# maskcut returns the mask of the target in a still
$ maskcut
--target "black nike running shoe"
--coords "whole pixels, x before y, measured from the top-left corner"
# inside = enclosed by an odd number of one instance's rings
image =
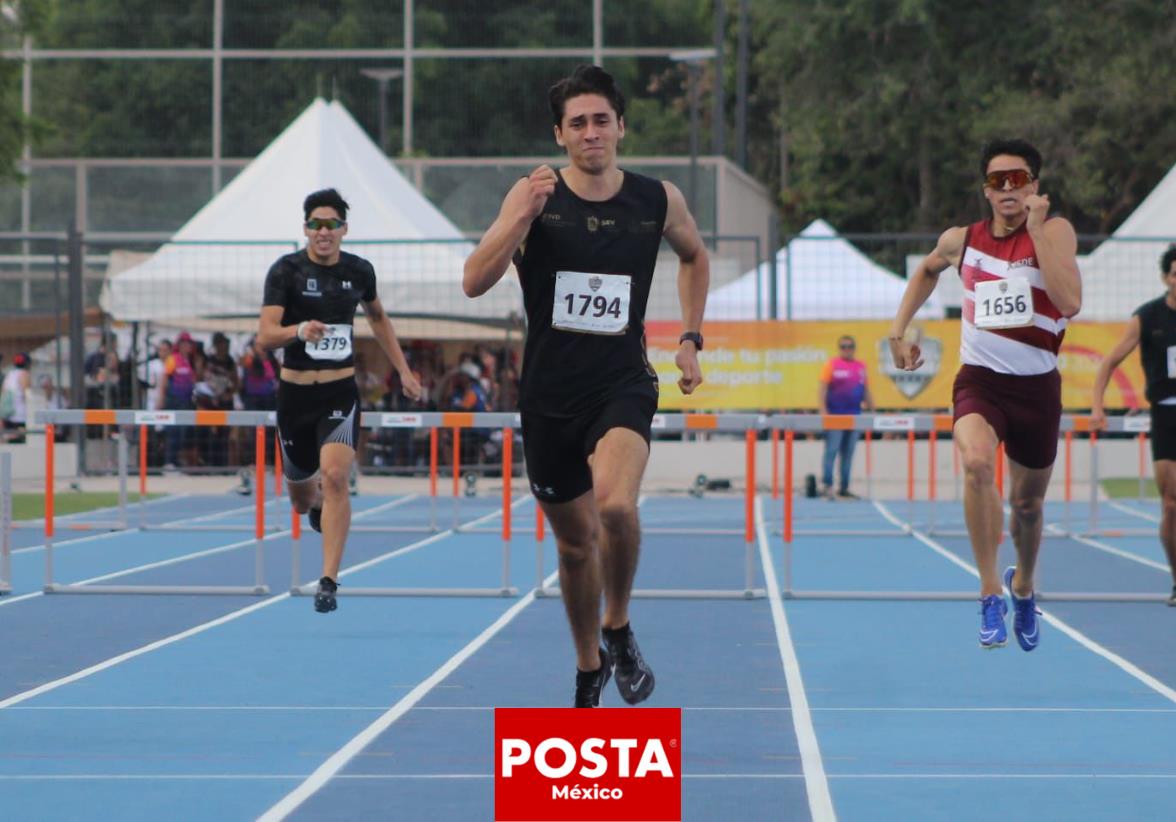
[[[308,517],[308,521],[312,529],[320,533],[322,532],[321,523],[322,508],[310,508],[307,515]]]
[[[328,613],[337,609],[336,597],[337,583],[329,577],[324,576],[319,581],[318,587],[314,599],[314,607],[317,612],[322,613]]]
[[[628,704],[637,704],[647,699],[653,692],[655,685],[655,678],[653,672],[643,658],[629,624],[620,629],[605,629],[603,633],[606,644],[613,661],[615,680],[621,696]]]
[[[599,707],[601,694],[612,673],[612,661],[607,650],[602,647],[599,652],[601,665],[597,670],[585,672],[577,669],[574,708],[594,708]]]

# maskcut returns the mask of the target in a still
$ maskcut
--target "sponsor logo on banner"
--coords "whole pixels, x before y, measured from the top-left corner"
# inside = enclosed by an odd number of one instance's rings
[[[939,339],[928,337],[921,337],[917,343],[920,347],[924,364],[917,371],[905,371],[896,366],[892,358],[888,340],[883,338],[877,342],[878,363],[883,374],[889,378],[907,399],[912,399],[918,395],[927,387],[938,372],[942,360],[943,344]]]
[[[649,822],[681,819],[681,710],[664,708],[579,710],[561,709],[500,708],[495,710],[495,821],[500,822],[534,822],[538,820],[584,820]]]
[[[388,428],[402,427],[407,428],[414,428],[421,427],[423,420],[422,415],[418,414],[392,413],[383,413],[380,418],[381,422],[381,427]]]
[[[155,425],[174,425],[176,421],[175,413],[170,411],[136,411],[134,417],[135,424],[144,425],[148,424]]]
[[[665,429],[667,424],[666,418],[664,414],[656,414],[652,417],[651,424],[651,429]]]

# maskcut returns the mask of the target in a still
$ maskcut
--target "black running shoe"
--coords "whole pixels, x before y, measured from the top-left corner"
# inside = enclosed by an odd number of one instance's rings
[[[603,634],[608,650],[612,658],[617,686],[622,698],[629,704],[637,704],[647,699],[654,690],[655,682],[654,674],[642,657],[629,624],[620,629],[604,629]]]
[[[601,694],[612,673],[612,661],[607,650],[602,647],[599,652],[601,665],[597,670],[585,672],[577,669],[574,708],[594,708],[599,707]]]
[[[329,577],[324,576],[320,579],[314,601],[315,610],[320,613],[328,613],[337,609],[336,597],[337,583]]]
[[[322,532],[321,523],[321,518],[322,512],[321,508],[310,508],[307,515],[308,517],[308,521],[312,529],[320,533]]]

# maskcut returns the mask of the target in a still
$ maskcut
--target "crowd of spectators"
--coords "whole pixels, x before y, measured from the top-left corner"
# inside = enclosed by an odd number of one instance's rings
[[[84,359],[86,408],[135,408],[150,410],[275,410],[281,352],[266,352],[250,337],[236,352],[227,334],[214,332],[208,344],[183,330],[173,338],[153,339],[147,357],[135,365],[118,357],[113,339],[104,341]],[[356,346],[356,374],[362,410],[398,412],[423,411],[517,411],[519,351],[514,347],[477,344],[455,352],[453,344],[405,341],[404,351],[425,392],[420,401],[411,401],[401,393],[399,375],[387,365],[378,347]],[[226,472],[253,463],[253,431],[242,428],[158,426],[148,441],[148,465],[166,470]],[[363,430],[358,447],[360,463],[383,471],[418,470],[428,466],[428,432],[408,429]],[[463,465],[496,464],[501,448],[501,432],[463,431],[461,443]],[[452,458],[452,435],[445,431],[440,438],[440,460],[447,466]],[[272,461],[272,440],[268,445],[267,459]]]

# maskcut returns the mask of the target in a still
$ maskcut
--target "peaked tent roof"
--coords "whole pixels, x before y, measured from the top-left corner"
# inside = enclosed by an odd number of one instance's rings
[[[1141,303],[1162,295],[1163,285],[1160,278],[1159,261],[1167,246],[1176,241],[1176,164],[1154,189],[1111,236],[1088,255],[1078,260],[1083,279],[1083,307],[1078,319],[1124,321]]]
[[[874,262],[841,236],[825,220],[816,219],[776,254],[776,282],[777,318],[799,320],[880,319],[893,318],[906,287],[906,281]],[[712,291],[707,300],[707,318],[711,320],[741,320],[758,318],[769,318],[771,266],[766,262],[733,281]],[[941,318],[945,314],[940,302],[934,293],[917,315],[922,318]]]
[[[267,269],[277,257],[303,246],[301,202],[310,191],[336,187],[349,203],[348,231],[343,248],[371,260],[379,277],[378,292],[386,309],[395,314],[444,315],[488,320],[505,318],[522,310],[518,282],[510,276],[477,301],[469,301],[460,290],[463,263],[472,247],[457,228],[401,174],[339,102],[316,99],[278,137],[146,262],[108,278],[100,304],[114,318],[128,321],[257,314]]]

